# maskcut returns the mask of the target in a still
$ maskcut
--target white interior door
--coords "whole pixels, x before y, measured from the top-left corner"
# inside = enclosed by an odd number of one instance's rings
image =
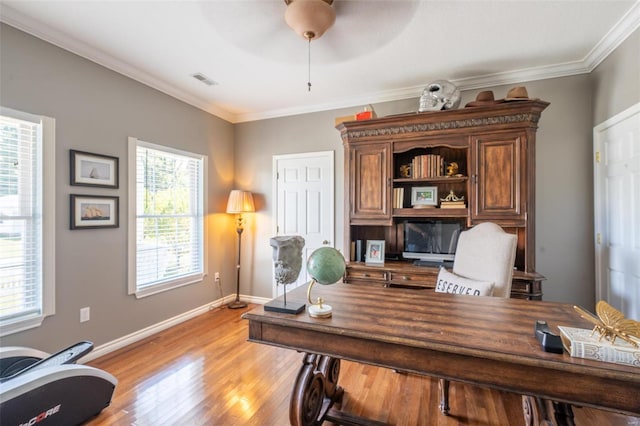
[[[595,167],[594,172],[595,196],[596,301],[605,300],[624,313],[627,318],[640,320],[640,103],[628,109],[594,128]]]
[[[305,245],[303,251],[303,265],[297,281],[286,286],[288,291],[308,282],[306,267],[306,261],[311,253],[316,249],[324,245],[334,246],[334,155],[332,151],[273,156],[273,162],[275,210],[274,214],[276,227],[274,235],[301,235],[305,240]],[[273,280],[273,293],[274,297],[282,294],[284,289],[279,287]]]

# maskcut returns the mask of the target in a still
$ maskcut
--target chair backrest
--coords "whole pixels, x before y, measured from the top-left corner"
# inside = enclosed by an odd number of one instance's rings
[[[493,297],[510,297],[511,286],[516,253],[517,237],[504,231],[500,226],[490,222],[485,222],[461,233],[459,238],[454,261],[453,272],[458,275],[476,280],[494,282]]]

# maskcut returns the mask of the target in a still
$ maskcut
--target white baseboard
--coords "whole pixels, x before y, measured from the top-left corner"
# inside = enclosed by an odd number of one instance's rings
[[[256,304],[264,304],[273,299],[271,298],[267,298],[252,296],[241,296],[241,300],[242,300],[249,303]]]
[[[80,363],[85,363],[106,355],[112,352],[139,341],[152,335],[214,309],[234,301],[236,296],[232,294],[181,314],[117,339],[94,348],[94,350],[81,359]],[[241,300],[255,304],[263,304],[272,299],[250,296],[241,296]]]

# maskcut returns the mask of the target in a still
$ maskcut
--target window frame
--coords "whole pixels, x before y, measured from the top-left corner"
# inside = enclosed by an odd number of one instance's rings
[[[202,282],[208,274],[208,258],[207,223],[206,216],[208,209],[208,156],[140,140],[134,137],[128,137],[128,206],[128,266],[127,277],[128,295],[134,295],[138,299],[184,286]],[[137,277],[137,176],[137,150],[139,146],[172,154],[193,158],[202,162],[202,180],[201,184],[202,198],[201,202],[202,208],[200,215],[202,222],[202,272],[179,277],[142,288],[138,288]]]
[[[18,315],[10,320],[0,321],[0,336],[5,336],[41,326],[45,318],[55,314],[55,213],[56,209],[55,200],[56,195],[55,164],[56,145],[55,136],[55,118],[28,113],[0,106],[0,115],[40,124],[40,132],[41,154],[37,161],[42,165],[38,180],[40,186],[37,190],[41,204],[42,223],[41,236],[42,242],[40,255],[41,259],[40,265],[42,277],[41,286],[41,309],[40,313]]]

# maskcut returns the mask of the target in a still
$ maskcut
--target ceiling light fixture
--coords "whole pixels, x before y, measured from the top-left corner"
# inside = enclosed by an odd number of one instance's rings
[[[285,21],[296,33],[308,41],[308,91],[311,90],[310,74],[311,52],[311,41],[319,38],[334,24],[336,16],[335,11],[332,6],[333,0],[284,0],[287,5],[285,13]]]

